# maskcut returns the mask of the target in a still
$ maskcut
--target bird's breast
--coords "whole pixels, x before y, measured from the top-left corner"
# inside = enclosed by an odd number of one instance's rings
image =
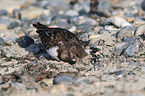
[[[47,50],[46,48],[47,53],[53,58],[59,61],[60,59],[58,57],[58,52],[56,51],[60,48],[57,46],[50,48]]]

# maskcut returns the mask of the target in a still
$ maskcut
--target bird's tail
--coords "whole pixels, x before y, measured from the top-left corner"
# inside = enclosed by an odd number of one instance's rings
[[[35,24],[32,25],[38,30],[36,32],[39,34],[45,32],[45,29],[46,31],[49,27],[46,26],[38,22]]]
[[[34,27],[38,29],[36,30],[42,30],[44,28],[50,28],[38,22],[36,23],[38,24],[33,24]]]

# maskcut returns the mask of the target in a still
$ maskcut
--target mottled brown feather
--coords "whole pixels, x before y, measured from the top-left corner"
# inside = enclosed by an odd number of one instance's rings
[[[37,31],[36,32],[38,33],[43,45],[45,49],[47,49],[57,46],[59,47],[58,52],[58,56],[60,59],[61,60],[66,62],[71,61],[72,57],[74,59],[76,59],[76,57],[80,58],[84,57],[85,52],[83,46],[81,44],[80,40],[71,32],[65,29],[59,28],[50,28],[42,24],[38,23],[37,24],[33,24],[33,26],[37,28]]]

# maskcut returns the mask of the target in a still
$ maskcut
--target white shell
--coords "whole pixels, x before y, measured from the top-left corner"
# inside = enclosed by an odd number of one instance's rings
[[[49,55],[53,58],[57,60],[61,60],[57,57],[58,55],[57,49],[60,47],[56,46],[51,48],[50,48],[47,50],[46,50]]]

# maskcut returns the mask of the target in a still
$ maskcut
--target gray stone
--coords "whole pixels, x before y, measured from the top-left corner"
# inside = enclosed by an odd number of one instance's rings
[[[24,36],[20,37],[17,41],[19,46],[23,47],[24,48],[28,47],[29,45],[34,44],[34,41],[31,37],[27,36]]]
[[[14,29],[12,28],[18,27],[19,23],[17,22],[13,22],[9,24],[7,28],[10,29]]]
[[[16,37],[9,37],[4,40],[5,42],[5,44],[10,45],[12,45],[16,43],[17,39]]]
[[[69,10],[65,12],[65,15],[68,16],[78,16],[79,14],[77,11],[73,10]]]
[[[85,77],[81,77],[77,78],[77,80],[75,82],[75,84],[80,85],[81,84],[85,84],[83,83],[87,84],[91,84],[92,82],[88,79]]]
[[[135,29],[134,27],[130,26],[126,26],[124,27],[119,31],[118,36],[119,41],[120,41],[128,37],[134,37]]]
[[[0,16],[8,15],[9,14],[7,10],[2,9],[1,11],[0,9]]]
[[[87,22],[80,24],[76,26],[77,28],[77,30],[87,30],[91,28],[92,26],[93,28],[93,24],[91,22],[87,21]]]
[[[87,2],[78,3],[73,6],[73,9],[80,13],[81,14],[85,14],[90,12],[90,3],[86,1]]]
[[[6,19],[0,18],[0,23],[2,24],[9,25],[10,24],[10,20],[8,19]]]
[[[53,79],[53,83],[54,85],[59,84],[71,84],[75,82],[77,80],[73,77],[68,75],[60,75],[62,76],[58,76]]]
[[[3,38],[0,37],[0,51],[4,46],[5,42],[4,42]]]
[[[38,44],[31,44],[25,48],[29,53],[33,52],[35,55],[37,53],[42,49],[40,45]]]

